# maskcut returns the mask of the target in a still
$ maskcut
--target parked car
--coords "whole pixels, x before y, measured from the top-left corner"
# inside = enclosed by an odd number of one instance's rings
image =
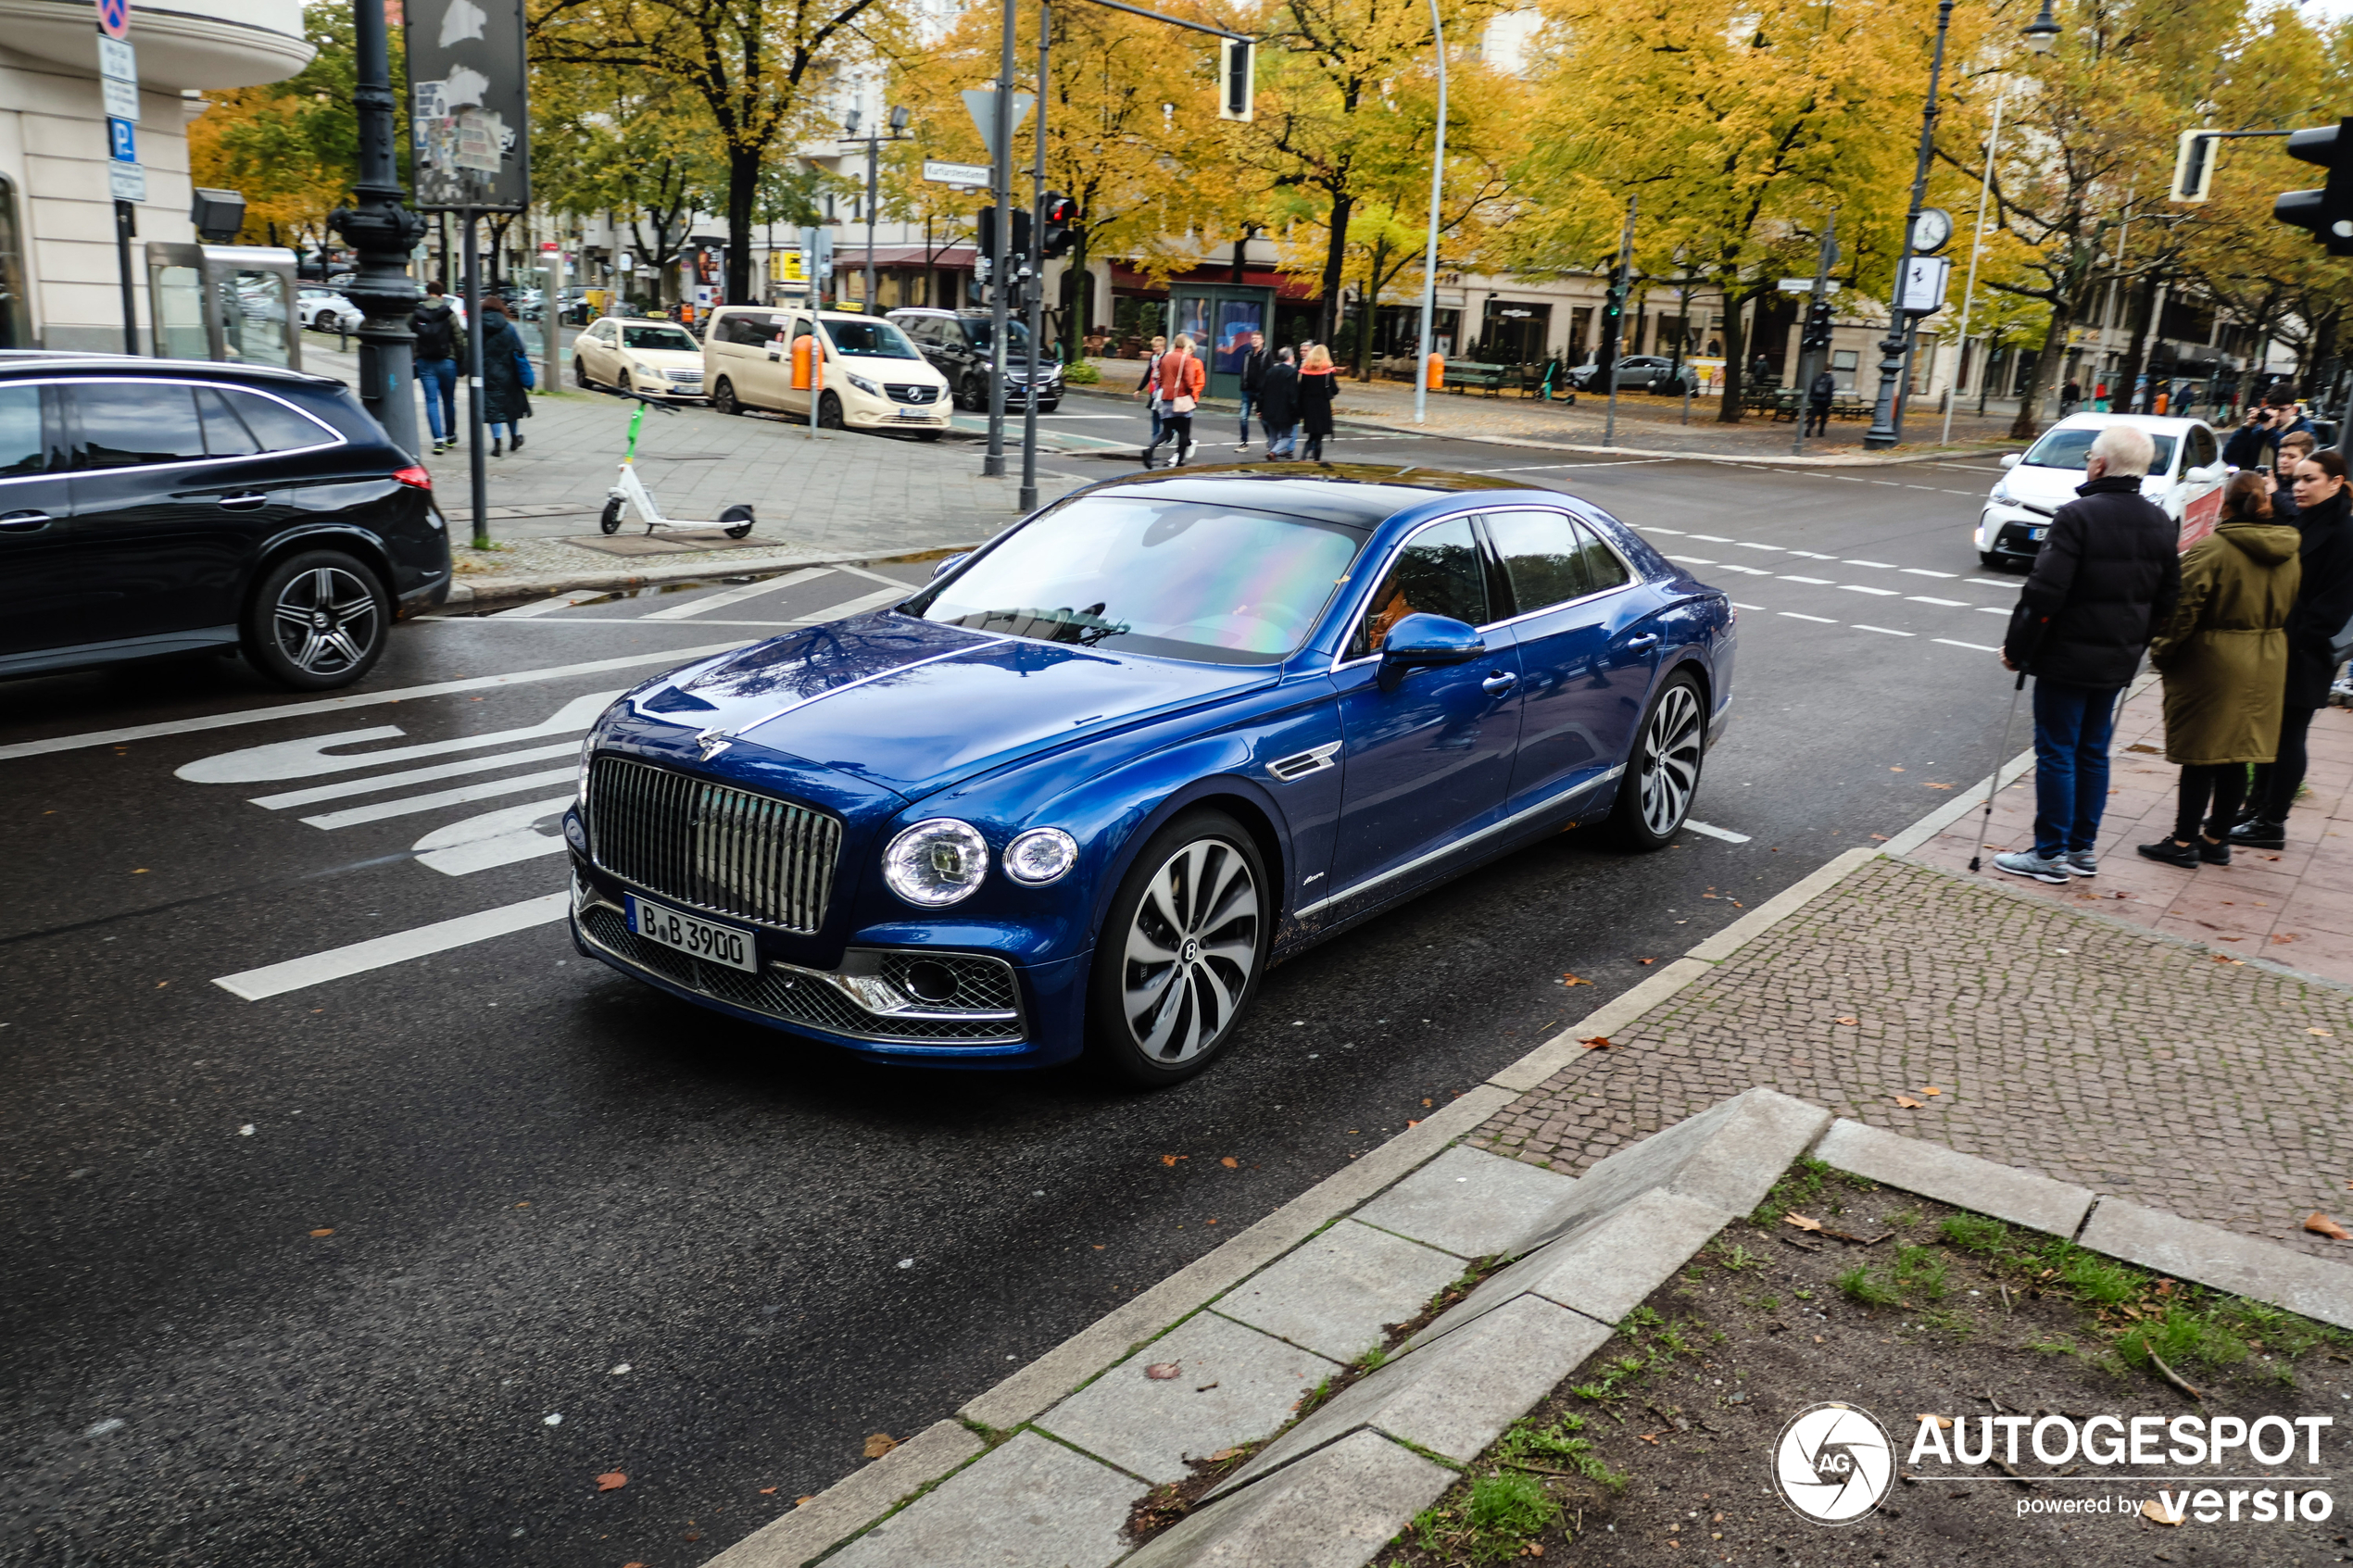
[[[209,362],[18,350],[0,354],[0,674],[19,675],[210,648],[239,649],[257,669],[292,689],[324,690],[358,681],[383,654],[393,621],[443,603],[450,588],[450,547],[427,472],[396,445],[342,383],[295,371]]]
[[[1614,381],[1619,390],[1633,388],[1659,394],[1680,394],[1687,385],[1695,392],[1698,384],[1696,371],[1687,363],[1679,369],[1669,358],[1646,355],[1626,355],[1617,360]],[[1609,388],[1602,380],[1598,362],[1571,368],[1567,373],[1570,385],[1579,392],[1600,391],[1605,393]]]
[[[1635,848],[1663,847],[1682,826],[1731,700],[1734,607],[1590,502],[1492,478],[1384,467],[1237,465],[1134,475],[1078,490],[940,570],[897,605],[705,658],[643,684],[604,712],[581,751],[581,797],[567,813],[573,935],[581,951],[682,999],[876,1060],[994,1068],[1039,1066],[1090,1051],[1110,1072],[1146,1086],[1186,1079],[1227,1048],[1267,966],[1480,862],[1579,823],[1613,822]]]
[[[816,392],[819,427],[907,431],[925,442],[937,440],[949,424],[948,383],[893,322],[852,313],[813,313],[797,307],[728,307],[714,311],[703,332],[704,377],[715,409],[734,415],[762,408],[807,420],[812,390],[792,387],[792,342],[813,334],[824,358],[823,384]]]
[[[993,363],[993,316],[988,310],[910,307],[890,312],[887,318],[906,332],[928,360],[946,378],[957,408],[979,410],[988,408]],[[1035,387],[1040,412],[1054,412],[1064,391],[1063,367],[1050,349],[1043,358],[1033,352],[1026,322],[1009,321],[1006,405],[1011,409],[1024,407]]]
[[[677,324],[655,320],[607,317],[584,329],[573,340],[573,373],[575,383],[585,389],[606,385],[659,397],[700,400],[704,394],[704,346]]]
[[[2156,451],[2142,494],[2163,508],[2180,527],[2183,550],[2214,530],[2230,469],[2221,462],[2216,433],[2201,420],[2159,416],[2079,412],[2053,424],[2024,454],[2007,454],[1999,460],[2006,472],[1993,486],[1971,538],[1987,568],[2031,565],[2047,536],[2052,515],[2073,497],[2082,480],[2091,444],[2101,430],[2119,423],[2136,426],[2149,433]]]
[[[339,291],[313,286],[304,286],[297,292],[297,313],[304,326],[321,332],[357,331],[364,315]]]

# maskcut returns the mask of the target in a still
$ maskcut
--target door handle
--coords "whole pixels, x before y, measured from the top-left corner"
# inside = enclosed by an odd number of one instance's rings
[[[0,514],[0,530],[15,533],[32,533],[46,527],[53,520],[49,514],[32,510],[21,510]]]
[[[1506,671],[1496,671],[1480,682],[1482,689],[1491,696],[1503,696],[1517,684],[1519,678],[1516,674]]]
[[[235,510],[250,510],[258,508],[266,504],[267,498],[265,494],[258,492],[244,492],[226,495],[220,497],[219,504],[223,509]]]
[[[1661,639],[1657,633],[1644,633],[1628,639],[1625,646],[1629,652],[1637,652],[1647,651],[1659,646]]]

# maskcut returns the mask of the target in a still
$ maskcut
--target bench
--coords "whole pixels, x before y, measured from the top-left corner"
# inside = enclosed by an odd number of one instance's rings
[[[1466,361],[1447,362],[1443,368],[1444,383],[1447,389],[1459,393],[1469,387],[1480,387],[1491,396],[1495,396],[1517,377],[1517,368],[1498,364]]]

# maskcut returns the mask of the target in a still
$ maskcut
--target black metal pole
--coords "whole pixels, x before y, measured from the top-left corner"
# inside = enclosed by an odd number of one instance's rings
[[[483,353],[477,234],[478,211],[468,207],[461,214],[461,260],[466,316],[469,456],[473,548],[485,550],[492,543],[487,531]]]
[[[397,447],[413,455],[418,449],[411,320],[419,294],[408,270],[411,254],[425,230],[424,220],[403,206],[396,165],[388,34],[384,0],[354,0],[356,83],[353,93],[359,140],[353,205],[335,209],[330,223],[355,250],[359,267],[347,295],[364,316],[359,331],[359,395]]]
[[[1888,333],[1880,343],[1882,358],[1874,420],[1864,439],[1866,449],[1881,450],[1894,446],[1901,438],[1896,393],[1908,363],[1910,332],[1901,301],[1905,278],[1913,256],[1913,236],[1923,204],[1932,151],[1942,66],[1954,0],[1940,0],[1931,76],[1916,161],[1916,169],[1894,276]]]
[[[991,249],[992,365],[989,383],[988,440],[983,476],[999,477],[1004,475],[1004,423],[1009,358],[1007,347],[1010,316],[1012,257],[1013,94],[1017,32],[1017,0],[1000,0],[1002,10],[1000,76],[996,87],[993,119],[996,144],[992,159],[992,182],[997,218]]]
[[[1051,20],[1050,0],[1040,0],[1035,155],[1033,168],[1033,220],[1030,229],[1031,270],[1027,319],[1031,363],[1025,403],[1021,483],[1018,493],[1018,508],[1026,514],[1037,507],[1038,402],[1043,379],[1042,350],[1042,309],[1045,260],[1042,250],[1045,214],[1046,147]]]
[[[135,203],[118,199],[114,202],[116,235],[125,348],[124,353],[134,356],[140,353],[136,316],[136,296],[130,242],[135,235]]]

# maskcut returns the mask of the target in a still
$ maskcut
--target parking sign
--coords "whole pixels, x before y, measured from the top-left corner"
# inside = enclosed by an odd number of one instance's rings
[[[129,0],[96,0],[98,26],[106,35],[117,40],[127,38],[128,25]]]
[[[139,162],[135,145],[135,130],[131,121],[119,118],[109,118],[107,121],[110,151],[109,155],[113,161],[124,164],[134,164]]]

